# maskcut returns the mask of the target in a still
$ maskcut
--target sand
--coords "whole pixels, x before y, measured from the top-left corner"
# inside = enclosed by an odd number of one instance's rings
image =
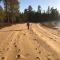
[[[13,25],[9,27],[7,27],[0,29],[0,60],[60,60],[60,40],[59,42],[60,38],[57,33],[53,32],[55,30],[51,29],[50,29],[46,27],[42,26],[38,24],[35,24],[31,23],[29,31],[27,28],[26,22],[25,24],[19,24]]]

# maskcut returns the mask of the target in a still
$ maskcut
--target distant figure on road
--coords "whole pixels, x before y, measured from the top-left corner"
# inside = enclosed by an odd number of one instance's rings
[[[30,25],[28,21],[27,24],[28,30]]]

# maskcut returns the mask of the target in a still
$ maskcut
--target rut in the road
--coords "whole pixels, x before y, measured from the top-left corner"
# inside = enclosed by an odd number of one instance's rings
[[[1,43],[0,41],[1,45],[0,43],[0,52],[1,50],[0,55],[0,60],[59,60],[58,56],[56,55],[58,54],[54,54],[56,53],[52,50],[54,49],[52,49],[44,42],[42,41],[44,40],[42,40],[34,33],[33,32],[30,28],[30,30],[28,30],[25,24],[17,24],[19,25],[12,26],[8,29],[7,27],[5,30],[5,31],[8,30],[7,32],[0,32],[0,36],[1,34],[0,39]],[[5,29],[1,30],[2,31]],[[2,38],[2,42],[1,40]]]

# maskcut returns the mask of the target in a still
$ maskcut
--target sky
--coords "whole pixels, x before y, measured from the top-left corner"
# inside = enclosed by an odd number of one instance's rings
[[[20,0],[20,10],[23,12],[26,7],[27,9],[30,4],[33,8],[33,10],[37,10],[38,5],[40,5],[42,9],[43,10],[47,10],[48,6],[50,6],[56,8],[60,11],[60,0]]]
[[[33,10],[37,10],[38,5],[40,5],[42,10],[47,10],[48,6],[53,7],[58,9],[60,13],[60,0],[19,0],[20,4],[19,5],[20,8],[19,9],[22,13],[26,7],[27,9],[29,5],[31,5],[33,9]],[[3,3],[1,1],[0,5],[4,6],[3,5]]]

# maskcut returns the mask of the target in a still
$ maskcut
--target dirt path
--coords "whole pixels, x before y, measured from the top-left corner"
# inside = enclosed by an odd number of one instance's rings
[[[0,60],[60,60],[60,59],[56,52],[51,48],[50,47],[47,43],[46,45],[46,42],[45,42],[41,39],[34,33],[33,32],[30,28],[30,30],[28,30],[26,24],[17,24],[15,25],[1,29],[0,32]]]

